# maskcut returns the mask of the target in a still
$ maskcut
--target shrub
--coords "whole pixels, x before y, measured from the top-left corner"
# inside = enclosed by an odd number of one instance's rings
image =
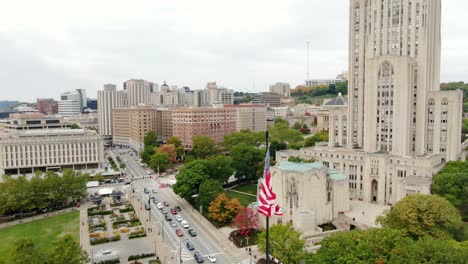
[[[120,231],[122,233],[126,233],[130,230],[127,228],[121,228]]]
[[[145,254],[132,255],[128,257],[128,261],[130,261],[144,258],[153,257],[156,255],[153,253],[147,253]]]
[[[93,211],[88,213],[88,216],[103,215],[110,215],[114,212],[111,210],[107,211]]]
[[[150,259],[149,264],[161,264],[161,261],[159,260],[151,260]]]
[[[90,244],[93,245],[101,244],[109,242],[113,242],[121,240],[121,239],[120,235],[119,235],[109,238],[106,237],[98,239],[94,239],[90,240]]]
[[[119,211],[120,213],[124,213],[133,211],[133,207],[126,207],[128,208],[120,209]]]
[[[146,237],[146,233],[142,233],[138,234],[131,234],[127,237],[130,239],[134,239],[137,238]]]
[[[120,263],[120,259],[119,258],[115,258],[115,259],[104,260],[99,262],[94,262],[94,264],[116,264]]]

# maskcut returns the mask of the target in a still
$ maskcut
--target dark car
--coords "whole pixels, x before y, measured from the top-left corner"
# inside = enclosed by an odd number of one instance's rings
[[[188,229],[188,233],[193,237],[197,236],[197,234],[195,230],[193,229]]]
[[[144,193],[147,194],[149,193],[149,190],[146,188],[144,188]]]
[[[187,249],[192,250],[196,249],[195,248],[193,244],[189,241],[188,240],[186,244],[187,248]]]
[[[150,209],[150,204],[146,203],[145,204],[145,208],[146,210],[150,210],[151,208]]]
[[[194,255],[194,257],[197,263],[204,263],[204,259],[203,255],[199,252],[196,252]]]
[[[175,206],[175,208],[177,211],[181,211],[181,207],[179,206]]]
[[[169,205],[169,203],[165,201],[164,200],[164,204],[163,202],[164,206],[168,207]]]
[[[165,220],[168,221],[172,221],[172,217],[170,215],[166,214],[165,216]]]

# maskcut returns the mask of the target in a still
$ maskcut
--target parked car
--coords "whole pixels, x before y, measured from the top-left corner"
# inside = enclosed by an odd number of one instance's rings
[[[162,212],[163,214],[167,214],[169,212],[164,208],[163,207]]]
[[[216,263],[216,257],[214,255],[210,254],[211,255],[207,255],[209,256],[207,257],[211,264],[212,263]]]
[[[188,229],[188,233],[193,237],[197,236],[197,234],[195,230],[193,229]]]
[[[155,199],[157,198],[153,198],[153,203],[156,204],[159,202]]]
[[[175,215],[177,214],[177,212],[175,208],[172,208],[171,211],[172,214]]]
[[[193,244],[189,241],[187,241],[186,244],[187,249],[192,250],[196,249],[195,248]]]
[[[172,217],[171,216],[166,214],[165,216],[165,220],[168,221],[172,221]]]
[[[197,263],[204,263],[204,259],[203,255],[199,252],[195,252],[194,257]]]
[[[177,227],[177,223],[175,221],[171,221],[170,223],[171,227]]]
[[[107,255],[105,254],[110,254],[113,252],[109,249],[104,249],[103,251],[102,249],[102,254]]]
[[[157,193],[157,190],[156,189],[152,189],[152,193],[155,194]]]
[[[175,206],[175,208],[177,211],[181,211],[181,207],[179,206]]]
[[[175,217],[178,222],[180,222],[184,219],[179,215],[178,215]]]
[[[188,222],[186,220],[182,220],[181,223],[182,227],[186,228],[187,230],[189,227]]]
[[[169,203],[165,201],[164,202],[164,206],[168,207],[169,205]]]
[[[150,210],[151,208],[150,209],[150,204],[146,203],[145,204],[145,210]]]
[[[163,207],[161,203],[159,202],[158,201],[157,205],[156,205],[159,210],[163,209]]]
[[[184,236],[184,234],[182,230],[178,229],[175,230],[177,236],[180,237]]]
[[[147,194],[149,193],[149,190],[146,188],[144,188],[144,193]]]

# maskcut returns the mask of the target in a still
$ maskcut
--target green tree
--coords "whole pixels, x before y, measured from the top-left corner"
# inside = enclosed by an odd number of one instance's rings
[[[268,129],[271,135],[272,142],[273,141],[277,141],[283,143],[283,142],[292,143],[296,143],[302,141],[303,141],[303,137],[301,133],[299,131],[289,128],[289,123],[286,121],[275,122],[275,125],[271,127]]]
[[[17,264],[41,264],[45,263],[44,259],[40,253],[36,248],[34,244],[31,239],[20,239],[15,242],[13,250],[10,257],[10,263]]]
[[[304,146],[307,147],[315,146],[316,142],[328,142],[328,132],[323,131],[325,132],[320,132],[313,135],[314,136],[308,137],[305,141]]]
[[[78,124],[74,123],[72,124],[71,124],[70,128],[73,129],[80,129],[80,126]]]
[[[206,171],[206,164],[205,166],[206,161],[202,160],[196,160],[191,162],[184,165],[179,171],[176,177],[176,183],[173,187],[174,192],[184,199],[191,200],[193,195],[194,195],[198,192],[200,184],[204,181],[209,178],[208,174]]]
[[[278,151],[287,149],[287,144],[283,142],[279,142],[275,140],[273,140],[270,145],[270,158],[271,156],[274,160],[276,157],[276,152]]]
[[[201,183],[199,189],[198,195],[197,198],[197,202],[199,206],[203,206],[203,208],[207,209],[212,201],[216,199],[223,191],[223,189],[222,185],[218,180],[212,179],[207,179]]]
[[[176,148],[181,146],[182,144],[182,143],[179,137],[173,136],[172,136],[167,139],[167,144],[171,144],[175,146]]]
[[[87,254],[75,240],[70,235],[66,235],[60,238],[54,242],[53,247],[49,254],[48,259],[48,264],[61,264],[65,263],[70,264],[83,264],[88,263],[89,260]]]
[[[234,169],[232,165],[232,160],[230,157],[219,155],[213,157],[206,162],[207,172],[208,173],[210,178],[215,179],[219,181],[223,184],[228,182],[229,178],[235,173]]]
[[[253,180],[257,179],[257,170],[263,160],[264,153],[262,151],[255,147],[244,144],[246,143],[242,143],[232,148],[230,155],[233,161],[232,165],[235,170],[235,175],[237,179],[242,179]]]
[[[152,169],[155,171],[164,171],[171,167],[172,163],[171,162],[170,156],[168,153],[164,152],[155,152],[157,153],[153,154],[150,160],[149,164],[151,169]]]
[[[193,148],[192,150],[196,158],[201,159],[205,159],[215,154],[216,154],[217,150],[216,147],[215,142],[211,137],[202,135],[203,136],[197,136],[193,138]]]
[[[468,215],[468,161],[451,161],[446,164],[445,167],[434,176],[433,177],[432,189],[432,193],[438,195],[447,199],[450,203],[456,207],[461,211],[462,215]]]
[[[264,132],[254,132],[247,130],[243,130],[239,132],[235,132],[225,136],[224,138],[223,145],[227,150],[231,150],[232,148],[233,147],[242,143],[249,145],[258,147],[260,144],[264,143]]]
[[[459,230],[461,226],[461,218],[457,209],[445,199],[434,195],[413,194],[406,197],[394,205],[383,217],[379,217],[378,221],[385,227],[394,228],[402,231],[403,234],[415,239],[428,236],[432,237],[445,239],[453,237],[455,231]]]
[[[147,132],[144,138],[144,146],[147,147],[152,146],[153,148],[158,146],[157,135],[154,131],[151,131]]]
[[[141,153],[140,154],[141,158],[144,163],[149,164],[150,161],[152,156],[155,154],[155,146],[145,146]]]
[[[293,129],[298,130],[302,128],[302,124],[298,121],[297,120],[293,126]]]
[[[279,259],[282,263],[287,264],[293,264],[300,263],[304,259],[305,255],[304,244],[305,246],[305,241],[302,237],[301,232],[294,230],[291,224],[289,223],[287,224],[279,224],[271,226],[270,231],[270,254]],[[262,231],[258,237],[258,241],[257,245],[259,250],[265,253],[266,251],[266,232]]]
[[[275,118],[274,125],[275,126],[285,126],[289,127],[289,123],[288,121],[281,118],[277,118],[276,120]]]

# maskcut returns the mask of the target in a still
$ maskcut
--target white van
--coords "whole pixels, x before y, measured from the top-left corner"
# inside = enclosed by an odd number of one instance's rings
[[[188,229],[189,227],[188,222],[185,220],[181,221],[181,223],[182,227]]]

